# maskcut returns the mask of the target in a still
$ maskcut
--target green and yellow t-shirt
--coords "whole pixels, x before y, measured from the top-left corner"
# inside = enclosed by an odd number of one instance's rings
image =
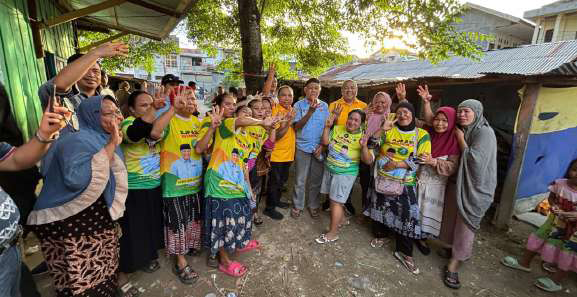
[[[123,151],[128,175],[128,185],[129,189],[152,189],[160,186],[160,152],[161,148],[159,142],[144,138],[137,142],[133,142],[128,139],[128,137],[124,137],[121,147]],[[133,123],[135,119],[132,115],[122,122],[121,127],[123,134],[127,136],[127,130]]]
[[[328,155],[325,164],[328,170],[334,174],[343,175],[358,175],[359,166],[361,151],[360,138],[361,140],[363,134],[361,129],[354,133],[349,133],[344,125],[337,125],[332,128],[329,138],[330,138],[328,149]]]
[[[267,130],[261,126],[249,126],[244,128],[246,132],[250,143],[251,143],[251,147],[248,158],[249,160],[256,159],[258,155],[261,151],[265,142],[269,136]]]
[[[196,153],[195,148],[200,129],[200,122],[196,117],[192,116],[188,119],[175,115],[170,121],[165,133],[162,143],[160,168],[162,176],[162,182],[163,198],[178,197],[194,194],[199,192],[202,179],[202,160],[200,155]]]
[[[431,152],[431,143],[429,134],[425,129],[418,128],[417,154],[414,153],[414,143],[416,136],[416,130],[410,131],[401,131],[396,126],[386,132],[381,145],[379,155],[374,165],[377,166],[378,174],[384,176],[400,180],[404,179],[403,184],[414,185],[416,177],[416,171],[414,170],[407,174],[407,169],[399,168],[389,171],[385,171],[383,168],[386,163],[391,160],[397,162],[404,161],[411,157],[411,158],[416,157],[422,154]]]
[[[235,118],[229,118],[224,120],[215,132],[214,145],[207,171],[205,175],[205,191],[206,195],[215,198],[229,199],[234,198],[242,198],[246,197],[245,190],[247,187],[244,174],[244,166],[241,154],[247,154],[239,146],[235,134]]]

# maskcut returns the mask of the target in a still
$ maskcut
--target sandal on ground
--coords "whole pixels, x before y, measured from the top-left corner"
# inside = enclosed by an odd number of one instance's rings
[[[177,264],[175,264],[173,268],[173,272],[179,279],[182,283],[187,284],[193,284],[198,280],[199,276],[189,265],[186,265],[183,269],[179,269]]]
[[[332,239],[328,239],[326,236],[326,234],[322,234],[317,238],[316,237],[315,241],[320,244],[321,244],[331,243],[336,241],[340,238],[337,236]]]
[[[446,286],[453,289],[458,289],[462,286],[459,280],[458,272],[453,272],[449,271],[447,266],[445,266],[444,277],[443,281]]]
[[[209,255],[207,259],[207,266],[210,267],[214,268],[218,268],[219,264],[218,259],[216,255],[215,256]]]
[[[260,216],[256,217],[256,215],[253,220],[254,225],[259,226],[263,224],[263,221],[261,217]]]
[[[420,272],[419,268],[417,268],[413,261],[414,260],[409,257],[404,255],[400,252],[394,252],[394,254],[395,258],[401,262],[405,267],[407,269],[412,273],[416,275],[418,275]]]
[[[523,266],[519,264],[518,260],[514,257],[510,256],[504,256],[506,257],[502,258],[500,262],[505,266],[510,268],[526,272],[531,272],[531,269]]]
[[[385,239],[383,238],[375,238],[371,240],[370,245],[371,247],[376,248],[381,248],[383,247],[385,243]]]
[[[158,261],[156,260],[153,260],[141,270],[147,273],[153,273],[157,271],[160,267],[160,265]]]
[[[247,270],[246,266],[245,266],[240,263],[235,261],[231,261],[228,266],[221,264],[218,267],[219,271],[220,271],[230,276],[235,277],[242,277],[247,271]]]
[[[558,292],[562,290],[563,288],[562,286],[554,282],[554,281],[547,277],[541,277],[543,278],[539,278],[534,282],[535,286],[545,291],[550,292]]]
[[[117,296],[120,297],[138,297],[140,294],[139,290],[135,287],[133,286],[131,282],[128,282],[125,284],[120,288],[118,288],[117,292]]]
[[[427,243],[425,239],[421,240],[414,240],[415,244],[420,252],[424,255],[429,255],[431,252],[431,250]]]
[[[557,271],[557,267],[553,264],[545,262],[542,262],[542,269],[550,273],[556,273]]]
[[[291,217],[296,219],[297,218],[301,216],[302,212],[303,211],[295,208],[294,207],[291,211]]]
[[[349,226],[351,223],[349,219],[345,219],[343,223],[338,226],[340,228],[342,228],[346,226]]]
[[[309,208],[309,211],[311,218],[316,219],[318,219],[320,217],[319,210],[318,208]]]
[[[249,242],[244,248],[238,249],[237,248],[237,252],[242,253],[248,252],[257,249],[261,247],[261,246],[260,242],[256,240],[249,240]]]

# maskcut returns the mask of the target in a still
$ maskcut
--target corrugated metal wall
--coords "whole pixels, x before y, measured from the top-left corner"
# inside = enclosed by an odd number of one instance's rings
[[[9,93],[12,113],[26,140],[36,131],[42,111],[37,93],[38,87],[47,80],[45,67],[43,59],[36,59],[29,21],[27,5],[25,0],[0,0],[0,80],[6,87]],[[74,37],[71,23],[66,23],[42,32],[42,38],[45,50],[65,59],[74,52],[73,43]],[[60,14],[52,4],[51,0],[37,1],[39,18],[44,19]]]

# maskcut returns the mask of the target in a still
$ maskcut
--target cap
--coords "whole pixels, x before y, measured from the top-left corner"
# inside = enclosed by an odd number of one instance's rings
[[[183,81],[179,79],[179,77],[172,74],[167,74],[162,77],[161,82],[162,85],[165,85],[169,83],[176,83],[180,84],[184,83]]]

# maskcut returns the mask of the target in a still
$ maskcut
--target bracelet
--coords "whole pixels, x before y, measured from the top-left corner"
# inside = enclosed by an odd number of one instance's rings
[[[47,140],[41,137],[38,131],[37,132],[35,135],[35,137],[40,143],[47,144],[51,143],[57,138],[55,137],[51,138],[53,139],[49,139]]]

